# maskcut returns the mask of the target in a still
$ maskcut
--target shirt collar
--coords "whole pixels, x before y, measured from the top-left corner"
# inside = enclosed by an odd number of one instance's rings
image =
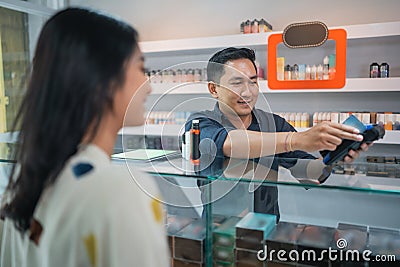
[[[227,118],[222,112],[219,107],[219,103],[217,102],[214,107],[214,112],[218,117],[219,121],[223,124],[226,122],[228,122],[230,125],[231,123]],[[259,117],[258,112],[259,111],[255,108],[253,108],[252,113],[252,120],[251,125],[254,124],[259,124],[257,117]]]

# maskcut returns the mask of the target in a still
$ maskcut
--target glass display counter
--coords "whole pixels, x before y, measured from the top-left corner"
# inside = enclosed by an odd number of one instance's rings
[[[356,162],[352,164],[340,164],[333,166],[332,173],[321,185],[319,179],[326,169],[317,160],[272,158],[264,158],[260,160],[242,160],[226,158],[209,159],[205,157],[201,158],[200,164],[196,165],[175,155],[159,160],[146,162],[130,160],[113,160],[113,164],[125,168],[141,169],[153,176],[160,189],[166,210],[165,222],[171,255],[171,266],[371,266],[394,266],[400,263],[400,165],[396,158],[383,161],[378,157],[369,158],[369,162]],[[14,144],[3,144],[3,155],[0,162],[0,184],[1,192],[5,189],[13,162],[9,160]],[[139,181],[139,185],[146,189],[144,181]]]
[[[144,163],[135,161],[118,160],[113,163],[134,168],[140,168],[154,176],[161,190],[167,211],[166,226],[171,254],[171,265],[176,266],[371,266],[386,264],[400,264],[400,173],[400,164],[371,162],[335,165],[329,178],[321,184],[318,180],[325,167],[314,160],[276,159],[266,158],[262,160],[241,160],[225,158],[218,158],[211,160],[203,158],[199,165],[194,165],[179,157],[171,157],[166,159]],[[288,168],[276,167],[280,165]]]

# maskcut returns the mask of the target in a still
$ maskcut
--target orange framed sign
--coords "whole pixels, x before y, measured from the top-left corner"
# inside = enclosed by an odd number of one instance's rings
[[[267,62],[268,68],[268,85],[271,90],[306,89],[333,89],[344,88],[346,81],[346,52],[347,32],[343,29],[328,30],[328,40],[334,40],[336,43],[335,51],[336,55],[336,73],[334,78],[327,80],[278,80],[277,73],[277,49],[279,44],[284,42],[282,34],[270,34],[268,41],[268,58]],[[311,49],[319,49],[317,48],[308,48]]]

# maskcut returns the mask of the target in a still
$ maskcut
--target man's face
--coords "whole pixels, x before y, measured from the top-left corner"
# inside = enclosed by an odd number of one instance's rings
[[[225,65],[225,74],[220,78],[220,82],[216,87],[217,97],[220,104],[220,109],[225,113],[235,113],[240,117],[249,116],[257,101],[259,88],[257,78],[257,73],[252,62],[248,59],[238,59],[236,60],[228,61]]]

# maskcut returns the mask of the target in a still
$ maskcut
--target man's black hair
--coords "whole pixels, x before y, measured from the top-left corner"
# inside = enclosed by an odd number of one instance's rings
[[[257,72],[257,68],[255,64],[255,54],[253,50],[248,48],[240,48],[230,47],[219,51],[212,56],[209,60],[207,67],[207,73],[208,81],[219,83],[221,78],[224,74],[224,67],[225,63],[232,60],[243,59],[248,59],[252,62],[255,69]]]

